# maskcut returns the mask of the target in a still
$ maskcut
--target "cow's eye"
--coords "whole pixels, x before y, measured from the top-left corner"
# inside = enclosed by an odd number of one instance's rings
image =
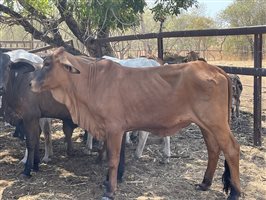
[[[72,71],[72,67],[68,65],[65,64],[64,67],[68,72],[71,72]]]
[[[50,66],[49,65],[48,61],[47,63],[46,61],[43,66],[46,67]]]

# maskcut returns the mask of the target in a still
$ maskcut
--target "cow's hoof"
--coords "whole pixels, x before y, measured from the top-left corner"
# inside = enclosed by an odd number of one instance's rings
[[[19,179],[24,180],[28,180],[33,176],[29,175],[31,174],[27,175],[23,173],[22,172],[19,176]]]
[[[239,198],[241,195],[241,193],[236,191],[234,188],[231,188],[230,194],[227,199],[228,200],[239,200]]]
[[[117,180],[117,181],[119,184],[123,183],[123,178],[122,177],[118,177]]]
[[[168,158],[164,158],[158,162],[161,164],[169,164],[170,163],[170,159]]]
[[[40,171],[39,168],[33,168],[32,171],[36,173]]]
[[[107,188],[109,184],[109,181],[105,180],[104,182],[103,180],[102,186],[105,188]]]
[[[74,155],[75,155],[73,151],[69,152],[67,152],[67,156],[70,157],[74,157]]]
[[[239,196],[231,196],[231,195],[226,199],[229,200],[239,200]]]
[[[44,157],[42,160],[42,162],[46,163],[51,162],[52,159],[48,158],[50,157]]]
[[[102,200],[114,200],[115,198],[114,199],[114,194],[112,193],[106,192],[102,198]]]
[[[35,164],[37,165],[34,165],[32,169],[34,172],[38,172],[39,170],[39,164]]]
[[[26,159],[22,159],[19,163],[20,164],[26,164],[27,159],[26,161]]]
[[[97,156],[96,160],[95,158],[95,163],[100,165],[103,164],[103,160],[102,156]]]
[[[84,149],[84,151],[83,151],[85,155],[92,155],[92,150],[88,149]]]
[[[196,190],[205,191],[209,190],[210,186],[206,185],[208,184],[200,183],[202,184],[196,184],[195,187]]]
[[[115,198],[103,197],[102,196],[102,200],[113,200]]]
[[[139,159],[143,156],[141,155],[140,154],[135,152],[134,154],[134,158],[137,160],[141,160]]]

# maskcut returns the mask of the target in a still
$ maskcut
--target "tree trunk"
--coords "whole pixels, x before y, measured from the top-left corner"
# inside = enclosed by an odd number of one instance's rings
[[[104,43],[100,44],[95,40],[91,40],[85,44],[86,47],[90,55],[90,56],[95,57],[101,57],[105,55],[112,56],[114,56],[114,53],[110,43]],[[109,37],[109,29],[106,28],[99,31],[98,32],[97,37],[98,39],[102,38],[106,38]]]

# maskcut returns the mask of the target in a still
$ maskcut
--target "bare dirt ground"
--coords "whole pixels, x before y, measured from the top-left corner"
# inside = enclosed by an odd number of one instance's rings
[[[101,184],[105,177],[106,171],[106,164],[100,165],[95,163],[96,155],[86,155],[84,152],[84,145],[79,137],[82,130],[76,129],[73,137],[75,148],[74,156],[70,157],[66,156],[63,136],[60,123],[54,123],[53,145],[54,149],[54,153],[53,160],[47,164],[42,163],[38,173],[33,173],[33,177],[27,180],[18,178],[23,169],[23,165],[18,163],[23,156],[25,146],[24,142],[16,138],[12,137],[13,128],[3,127],[1,123],[0,138],[0,198],[4,200],[15,199],[25,200],[60,199],[65,200],[69,199],[74,200],[100,199],[103,192]],[[224,160],[222,154],[219,161],[211,190],[204,192],[196,191],[194,185],[201,182],[206,168],[207,160],[207,151],[201,134],[199,130],[195,125],[191,125],[172,138],[171,143],[172,157],[169,164],[160,164],[161,154],[161,144],[149,144],[145,147],[143,158],[136,160],[133,156],[135,145],[127,147],[126,171],[123,183],[119,185],[116,195],[116,199],[120,200],[133,199],[141,200],[178,199],[183,200],[208,199],[212,200],[221,199],[226,199],[226,195],[222,191],[222,185],[221,178],[223,171],[223,164]],[[242,112],[241,117],[238,121],[238,125],[234,124],[232,128],[234,134],[241,145],[240,172],[241,171],[242,199],[253,200],[261,200],[266,199],[266,157],[265,138],[263,142],[263,146],[259,148],[252,146],[252,115],[249,113]],[[44,142],[42,139],[41,144],[41,155],[44,155]]]

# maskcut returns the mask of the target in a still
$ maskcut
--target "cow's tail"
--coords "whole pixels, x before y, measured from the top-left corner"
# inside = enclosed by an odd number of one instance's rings
[[[221,73],[227,78],[228,86],[228,122],[230,128],[231,122],[231,115],[232,97],[232,83],[230,78],[222,69],[218,68]],[[226,194],[228,194],[229,189],[231,189],[231,179],[230,170],[227,162],[225,159],[224,166],[225,169],[222,178],[222,180],[224,187],[223,189]]]

